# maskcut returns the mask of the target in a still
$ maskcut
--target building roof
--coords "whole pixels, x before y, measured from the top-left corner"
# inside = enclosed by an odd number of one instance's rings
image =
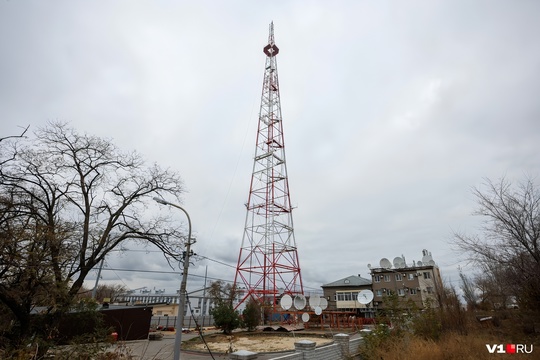
[[[372,283],[371,279],[365,279],[358,275],[352,275],[342,279],[326,284],[322,285],[323,288],[330,287],[352,287],[367,286],[372,284]]]

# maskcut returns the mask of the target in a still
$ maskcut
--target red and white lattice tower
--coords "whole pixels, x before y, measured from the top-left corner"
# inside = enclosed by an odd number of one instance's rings
[[[245,227],[236,270],[235,285],[239,288],[245,288],[246,292],[237,307],[250,297],[267,306],[275,308],[282,294],[296,295],[303,294],[303,288],[298,255],[294,232],[286,164],[276,55],[280,52],[274,42],[273,23],[271,22],[268,43],[263,49],[266,59],[253,170],[248,200]]]

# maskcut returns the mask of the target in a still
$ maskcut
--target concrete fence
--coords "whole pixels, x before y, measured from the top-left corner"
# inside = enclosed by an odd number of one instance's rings
[[[214,326],[214,321],[212,315],[200,316],[184,316],[184,321],[183,328],[195,328],[197,324],[202,327]],[[151,322],[151,326],[162,326],[167,328],[170,327],[175,327],[176,323],[176,316],[152,316]]]
[[[356,358],[363,340],[361,337],[351,339],[349,335],[345,334],[337,334],[333,336],[334,342],[329,345],[318,347],[316,347],[316,342],[305,340],[301,340],[295,343],[295,353],[279,356],[269,360],[339,360]],[[229,360],[254,360],[258,358],[258,354],[244,350],[240,350],[229,355]]]

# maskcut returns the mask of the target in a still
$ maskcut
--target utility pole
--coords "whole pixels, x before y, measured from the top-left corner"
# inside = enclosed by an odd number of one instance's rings
[[[204,327],[204,321],[206,314],[206,310],[205,312],[206,306],[206,295],[207,277],[207,273],[208,267],[206,264],[205,271],[205,278],[203,288],[203,292],[201,309],[201,313],[202,321],[201,328]]]
[[[95,285],[92,291],[92,299],[96,299],[98,284],[100,279],[101,273],[104,263],[104,257],[101,261],[100,266],[98,270],[97,279],[96,277]]]
[[[189,259],[191,255],[191,245],[193,244],[191,240],[191,233],[192,229],[190,217],[187,211],[180,206],[166,201],[160,198],[154,197],[153,199],[157,202],[164,205],[169,205],[177,208],[184,212],[188,220],[188,235],[187,240],[185,243],[185,250],[183,254],[183,270],[180,291],[180,299],[177,317],[175,338],[174,351],[174,360],[178,360],[180,359],[182,335],[184,316],[184,310],[186,302],[186,296],[187,280],[189,265]]]

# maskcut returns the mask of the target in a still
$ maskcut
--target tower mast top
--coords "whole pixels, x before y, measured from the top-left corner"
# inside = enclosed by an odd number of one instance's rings
[[[279,52],[279,48],[275,45],[274,36],[274,29],[273,22],[271,22],[269,26],[269,32],[268,45],[267,45],[263,48],[263,52],[269,57],[273,57],[277,55]]]

